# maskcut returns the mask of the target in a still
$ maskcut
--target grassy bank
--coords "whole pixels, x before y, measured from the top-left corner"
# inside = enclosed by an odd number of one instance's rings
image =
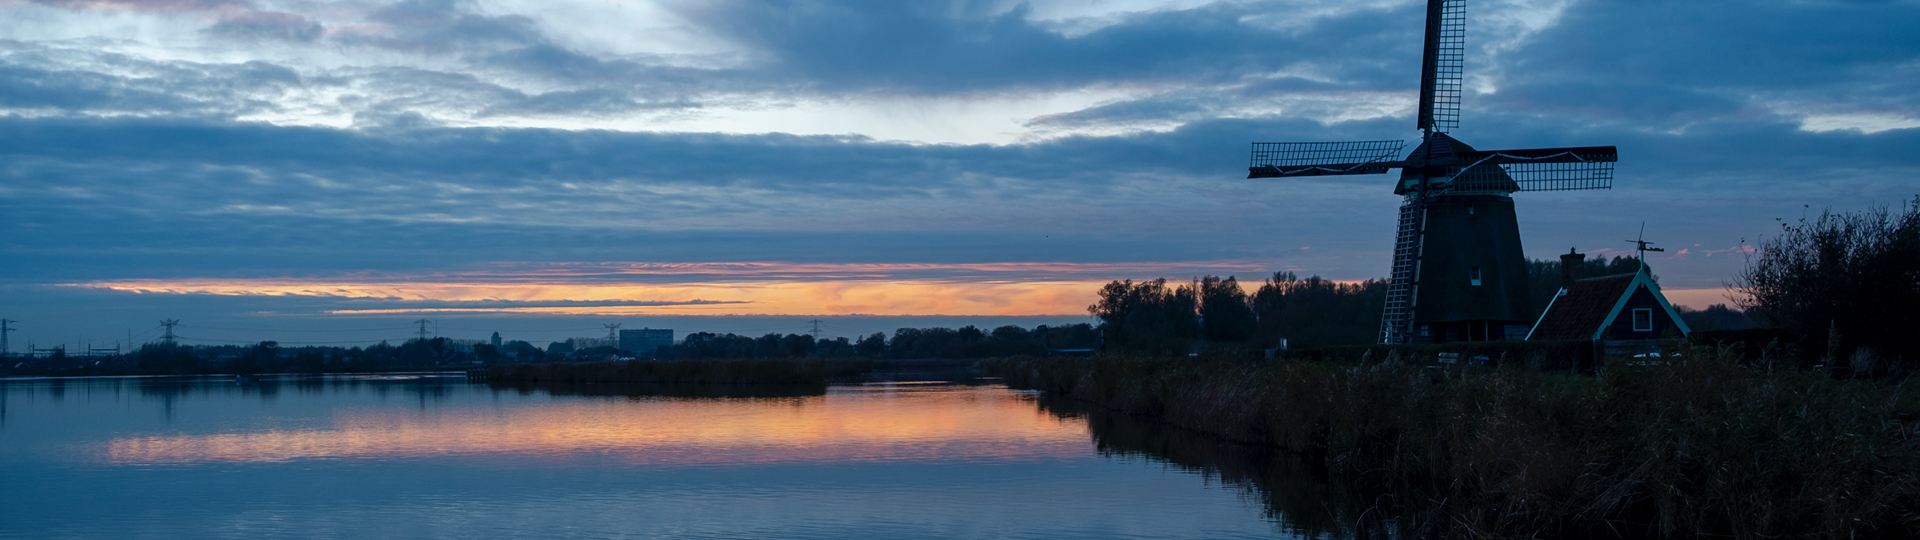
[[[982,365],[1013,385],[1056,392],[1114,411],[1150,418],[1242,443],[1274,446],[1297,452],[1326,473],[1346,478],[1354,493],[1388,514],[1445,516],[1420,520],[1421,530],[1403,532],[1526,537],[1700,536],[1841,538],[1858,537],[1906,538],[1920,533],[1920,381],[1836,380],[1821,372],[1746,366],[1726,356],[1701,352],[1661,365],[1615,365],[1596,378],[1510,367],[1440,371],[1398,362],[1264,362],[1229,359],[1164,359],[1129,357],[1000,359]]]
[[[748,359],[633,360],[629,361],[525,364],[489,367],[489,380],[501,383],[630,383],[656,384],[751,384],[824,385],[830,378],[855,376],[873,368],[872,363],[858,360],[827,360],[807,358],[764,358]]]

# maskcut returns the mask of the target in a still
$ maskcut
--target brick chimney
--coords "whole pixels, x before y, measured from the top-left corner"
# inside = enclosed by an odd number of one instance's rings
[[[1562,289],[1570,289],[1574,281],[1586,277],[1584,265],[1585,255],[1578,253],[1571,247],[1569,253],[1560,256],[1562,284]]]

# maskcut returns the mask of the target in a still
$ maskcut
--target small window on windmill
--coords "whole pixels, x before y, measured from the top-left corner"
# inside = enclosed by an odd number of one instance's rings
[[[1470,268],[1469,274],[1470,284],[1473,286],[1478,286],[1482,285],[1482,276],[1480,267],[1475,266]]]
[[[1651,309],[1633,309],[1633,327],[1634,331],[1652,331],[1652,320]]]
[[[1430,333],[1430,325],[1420,325],[1419,329],[1421,337],[1429,337]]]

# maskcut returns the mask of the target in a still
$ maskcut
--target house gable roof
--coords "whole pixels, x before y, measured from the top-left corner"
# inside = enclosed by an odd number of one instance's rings
[[[1570,287],[1562,289],[1536,323],[1526,340],[1597,340],[1613,324],[1634,292],[1643,287],[1647,288],[1683,334],[1691,332],[1656,284],[1643,269],[1632,273],[1577,280]]]
[[[1615,275],[1577,280],[1569,287],[1561,289],[1528,335],[1527,340],[1590,340],[1598,327],[1602,328],[1634,282],[1634,274]]]
[[[1645,271],[1644,267],[1635,272],[1633,283],[1629,285],[1626,291],[1612,308],[1600,327],[1596,329],[1591,339],[1600,339],[1606,328],[1612,325],[1627,304],[1633,292],[1644,286],[1658,303],[1683,335],[1690,333],[1690,329],[1667,300],[1658,285]]]

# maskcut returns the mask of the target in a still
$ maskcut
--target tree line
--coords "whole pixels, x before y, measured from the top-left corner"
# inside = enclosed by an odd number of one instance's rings
[[[812,335],[771,333],[758,337],[700,332],[690,334],[674,345],[662,347],[652,355],[662,358],[764,358],[801,357],[897,359],[928,358],[979,358],[1021,355],[1045,355],[1050,350],[1092,349],[1099,345],[1100,336],[1091,324],[1051,326],[1042,325],[1031,329],[1009,325],[985,331],[971,325],[956,329],[940,327],[897,329],[891,337],[884,333],[876,333],[853,339],[846,338],[816,339]]]
[[[1784,224],[1779,234],[1763,238],[1753,250],[1745,268],[1728,284],[1740,300],[1699,310],[1678,308],[1683,321],[1696,331],[1753,331],[1763,344],[1774,340],[1808,363],[1837,367],[1852,373],[1877,374],[1920,367],[1920,342],[1906,335],[1920,326],[1920,196],[1896,209],[1884,206],[1853,213],[1824,212],[1817,217]],[[1314,276],[1302,279],[1292,272],[1278,272],[1247,294],[1235,277],[1207,276],[1182,283],[1159,280],[1109,282],[1098,293],[1099,301],[1088,307],[1109,347],[1155,354],[1182,354],[1211,345],[1272,349],[1283,339],[1293,348],[1375,344],[1386,295],[1386,280],[1339,282]],[[1527,267],[1533,318],[1537,319],[1562,285],[1560,260],[1530,260]],[[1632,273],[1642,266],[1633,256],[1586,259],[1579,273],[1589,277]]]
[[[1162,279],[1137,282],[1130,280],[1109,282],[1099,292],[1099,301],[1088,308],[1099,321],[1109,347],[1158,354],[1184,353],[1201,347],[1226,345],[1253,348],[1277,348],[1284,338],[1289,349],[1376,344],[1389,281],[1380,279],[1345,282],[1330,280],[1317,275],[1304,278],[1285,270],[1268,277],[1249,295],[1234,276],[1206,276],[1181,284]],[[1562,285],[1560,260],[1529,260],[1526,270],[1533,303],[1530,310],[1536,320]],[[1586,259],[1580,273],[1594,277],[1638,271],[1641,263],[1633,257]]]
[[[106,356],[68,356],[61,352],[36,358],[14,357],[0,365],[0,375],[47,374],[91,375],[124,374],[301,373],[344,373],[423,369],[445,369],[463,366],[601,360],[640,356],[666,359],[805,358],[867,358],[874,359],[963,358],[1047,354],[1050,349],[1091,349],[1099,345],[1099,334],[1089,323],[1029,328],[1007,325],[986,331],[970,326],[959,328],[900,328],[891,335],[876,333],[854,339],[844,338],[816,339],[813,335],[773,333],[757,337],[703,332],[688,334],[684,340],[655,351],[622,351],[604,345],[563,352],[556,348],[543,349],[523,340],[508,341],[499,346],[441,338],[409,340],[397,345],[384,342],[366,347],[308,346],[286,347],[272,340],[248,345],[200,345],[151,343],[126,354]]]

